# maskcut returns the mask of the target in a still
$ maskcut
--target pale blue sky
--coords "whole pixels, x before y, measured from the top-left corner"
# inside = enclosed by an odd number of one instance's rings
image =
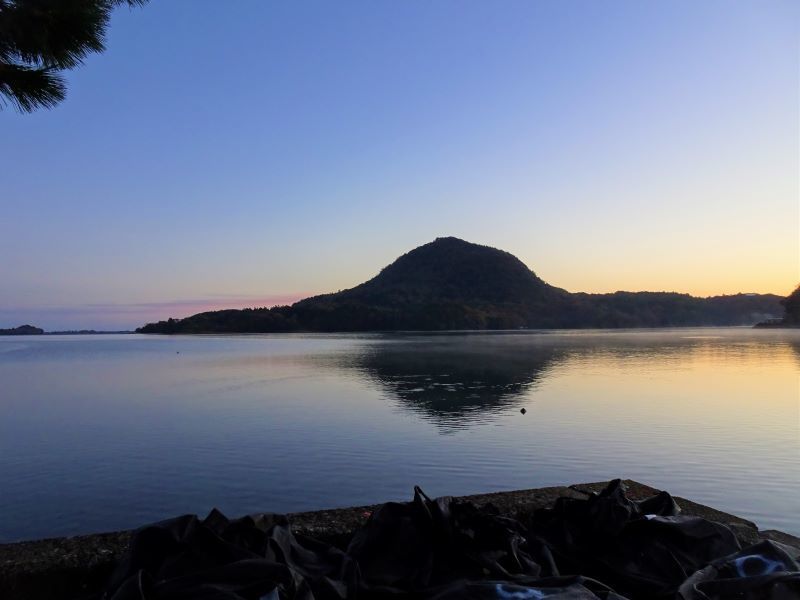
[[[152,319],[186,315],[211,306],[262,305],[349,287],[370,277],[399,254],[444,234],[510,250],[548,282],[572,291],[673,290],[704,295],[742,291],[788,293],[800,278],[800,208],[798,204],[798,105],[800,13],[797,2],[619,2],[304,2],[153,0],[146,8],[116,13],[105,52],[69,75],[69,98],[55,110],[28,115],[0,111],[0,327],[29,322],[49,328],[76,327],[128,328]]]

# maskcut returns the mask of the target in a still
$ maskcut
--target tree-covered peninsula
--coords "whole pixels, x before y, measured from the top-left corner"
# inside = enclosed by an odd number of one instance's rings
[[[782,314],[781,297],[770,294],[741,294],[703,298],[671,292],[618,292],[606,294],[571,293],[546,283],[517,258],[507,252],[447,236],[408,252],[386,267],[374,278],[351,289],[304,299],[290,306],[204,312],[189,317],[148,324],[138,329],[138,333],[247,333],[304,331],[315,332],[345,332],[423,330],[459,330],[650,327],[715,325],[750,325]]]
[[[789,296],[780,301],[784,308],[784,313],[782,318],[773,318],[757,324],[756,326],[762,328],[800,328],[800,284]]]

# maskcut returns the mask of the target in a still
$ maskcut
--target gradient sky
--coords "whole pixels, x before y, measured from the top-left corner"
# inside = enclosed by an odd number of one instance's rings
[[[54,110],[24,116],[6,108],[0,117],[0,327],[30,322],[47,328],[130,328],[155,319],[184,316],[208,308],[285,303],[306,295],[352,287],[404,252],[438,236],[453,235],[513,252],[547,282],[572,291],[665,290],[705,295],[741,292],[788,293],[800,279],[799,135],[800,5],[794,1],[544,2],[302,2],[154,0],[146,8],[116,12],[105,52],[69,74],[69,98]]]

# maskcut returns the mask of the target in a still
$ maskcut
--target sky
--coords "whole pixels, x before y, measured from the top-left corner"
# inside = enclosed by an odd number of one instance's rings
[[[29,322],[47,329],[129,329],[150,321],[217,308],[284,304],[309,295],[349,288],[367,279],[404,252],[443,235],[509,250],[548,283],[573,291],[679,291],[703,296],[744,292],[788,294],[800,280],[800,4],[792,1],[510,1],[304,2],[153,0],[143,8],[117,10],[109,28],[108,49],[68,74],[69,97],[58,108],[23,116],[10,108],[0,111],[0,328]]]

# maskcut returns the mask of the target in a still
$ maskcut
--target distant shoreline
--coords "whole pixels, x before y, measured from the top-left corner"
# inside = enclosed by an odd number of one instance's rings
[[[42,335],[100,335],[123,334],[131,334],[136,333],[131,330],[109,331],[85,330],[79,330],[77,331],[47,331]]]
[[[778,324],[766,324],[760,323],[753,326],[754,329],[800,329],[800,324],[788,324],[784,323]]]
[[[131,330],[109,331],[84,330],[50,331],[41,330],[28,332],[18,332],[19,328],[11,329],[0,329],[0,337],[22,337],[33,336],[74,335],[96,335],[129,334],[133,334],[136,332]]]
[[[516,329],[465,329],[431,330],[411,329],[403,330],[341,331],[303,331],[229,332],[219,331],[164,333],[143,333],[129,330],[113,331],[52,331],[39,334],[10,334],[0,333],[0,338],[10,338],[48,336],[132,335],[166,336],[247,336],[270,335],[312,335],[316,336],[339,335],[411,335],[442,336],[463,334],[482,335],[508,334],[513,335],[540,334],[599,333],[641,333],[675,330],[691,330],[713,329],[726,330],[730,329],[747,330],[759,329],[778,330],[800,329],[800,325],[774,324],[759,324],[752,325],[719,325],[715,324],[699,325],[676,325],[629,327],[536,328]]]

